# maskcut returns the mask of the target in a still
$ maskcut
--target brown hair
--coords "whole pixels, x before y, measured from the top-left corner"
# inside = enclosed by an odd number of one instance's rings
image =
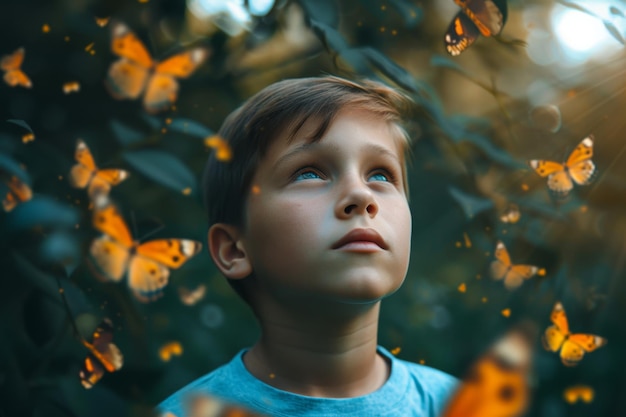
[[[413,103],[407,96],[383,84],[367,80],[358,83],[335,76],[327,76],[284,80],[268,86],[250,98],[226,118],[218,134],[231,147],[232,159],[226,162],[218,160],[213,152],[208,159],[202,178],[203,197],[208,214],[209,226],[219,222],[245,228],[243,213],[252,179],[258,165],[272,141],[286,131],[288,140],[292,139],[308,120],[317,121],[318,126],[311,138],[311,143],[320,140],[340,110],[347,107],[369,111],[392,123],[405,150],[409,150],[410,139],[402,126],[402,117]],[[227,280],[241,294],[239,280]],[[405,191],[408,196],[405,166],[403,168]]]

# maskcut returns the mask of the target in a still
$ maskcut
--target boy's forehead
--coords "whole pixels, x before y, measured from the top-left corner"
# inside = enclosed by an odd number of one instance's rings
[[[339,146],[328,142],[330,137],[336,137],[340,142],[344,136],[335,130],[347,119],[355,121],[360,125],[369,125],[378,122],[386,126],[387,134],[380,136],[375,136],[367,146],[382,153],[389,153],[403,161],[406,144],[399,128],[394,122],[386,120],[383,116],[366,110],[356,109],[344,109],[337,114],[326,128],[322,136],[316,137],[323,122],[320,117],[309,117],[299,126],[289,126],[269,143],[268,151],[273,154],[287,152],[292,149],[298,148],[305,149],[332,148]],[[354,140],[349,134],[347,140]]]

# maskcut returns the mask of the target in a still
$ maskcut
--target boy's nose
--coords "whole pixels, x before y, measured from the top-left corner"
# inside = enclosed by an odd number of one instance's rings
[[[350,181],[344,185],[344,188],[335,210],[338,218],[348,218],[357,215],[368,215],[373,218],[378,213],[378,205],[374,197],[372,190],[365,183],[356,181]]]

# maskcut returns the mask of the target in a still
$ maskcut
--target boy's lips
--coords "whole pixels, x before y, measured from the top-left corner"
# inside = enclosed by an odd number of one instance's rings
[[[332,245],[332,249],[338,249],[348,244],[355,242],[366,244],[370,244],[373,243],[385,250],[389,248],[383,238],[373,229],[369,228],[365,229],[361,228],[356,228],[358,229],[353,229]]]

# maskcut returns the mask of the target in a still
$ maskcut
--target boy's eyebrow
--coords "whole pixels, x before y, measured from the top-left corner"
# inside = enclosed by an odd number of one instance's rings
[[[311,143],[307,143],[301,144],[295,147],[290,151],[284,155],[283,155],[276,161],[275,165],[279,165],[303,152],[308,151],[312,149],[324,147],[335,148],[335,146],[331,145],[325,145],[324,143],[316,142]],[[380,145],[372,143],[364,146],[369,151],[376,154],[380,154],[398,161],[401,165],[401,158],[398,157],[398,155],[386,148]]]

